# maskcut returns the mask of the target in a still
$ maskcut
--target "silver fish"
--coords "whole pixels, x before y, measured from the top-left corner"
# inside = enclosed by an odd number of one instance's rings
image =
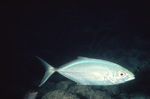
[[[65,64],[57,69],[56,69],[50,65],[45,61],[39,57],[37,55],[37,57],[41,62],[44,66],[46,70],[45,74],[39,86],[39,87],[43,85],[51,75],[55,72],[57,72],[71,80],[75,81],[78,85],[113,85],[122,83],[135,79],[134,74],[128,70],[121,66],[115,63],[104,60],[98,59],[89,58],[85,57],[78,57],[78,59],[76,59],[66,64]]]

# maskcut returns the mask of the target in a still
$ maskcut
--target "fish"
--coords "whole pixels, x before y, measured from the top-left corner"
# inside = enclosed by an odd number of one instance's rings
[[[45,69],[45,73],[42,79],[40,85],[39,83],[39,87],[43,85],[54,72],[58,72],[60,74],[73,81],[77,83],[77,85],[103,85],[101,86],[110,85],[114,85],[124,83],[131,80],[135,79],[135,77],[133,73],[127,69],[120,65],[106,60],[90,58],[86,57],[81,57],[81,56],[74,60],[67,63],[63,65],[58,68],[55,68],[49,64],[44,60],[41,58],[37,56],[35,57],[41,62]]]

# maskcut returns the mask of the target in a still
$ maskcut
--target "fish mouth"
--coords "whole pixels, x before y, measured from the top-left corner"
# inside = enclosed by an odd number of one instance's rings
[[[133,76],[131,77],[129,77],[128,80],[132,80],[136,78]]]

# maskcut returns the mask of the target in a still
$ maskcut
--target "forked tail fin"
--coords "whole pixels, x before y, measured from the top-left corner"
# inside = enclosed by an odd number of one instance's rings
[[[39,83],[39,87],[43,85],[51,75],[55,72],[55,68],[53,67],[45,61],[39,57],[37,55],[36,58],[40,60],[40,61],[44,67],[46,71],[43,78],[42,79],[40,85]]]

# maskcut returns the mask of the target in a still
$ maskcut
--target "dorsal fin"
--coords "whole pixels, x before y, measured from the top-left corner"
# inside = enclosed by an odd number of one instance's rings
[[[81,56],[76,57],[79,59],[89,59],[89,58]]]

